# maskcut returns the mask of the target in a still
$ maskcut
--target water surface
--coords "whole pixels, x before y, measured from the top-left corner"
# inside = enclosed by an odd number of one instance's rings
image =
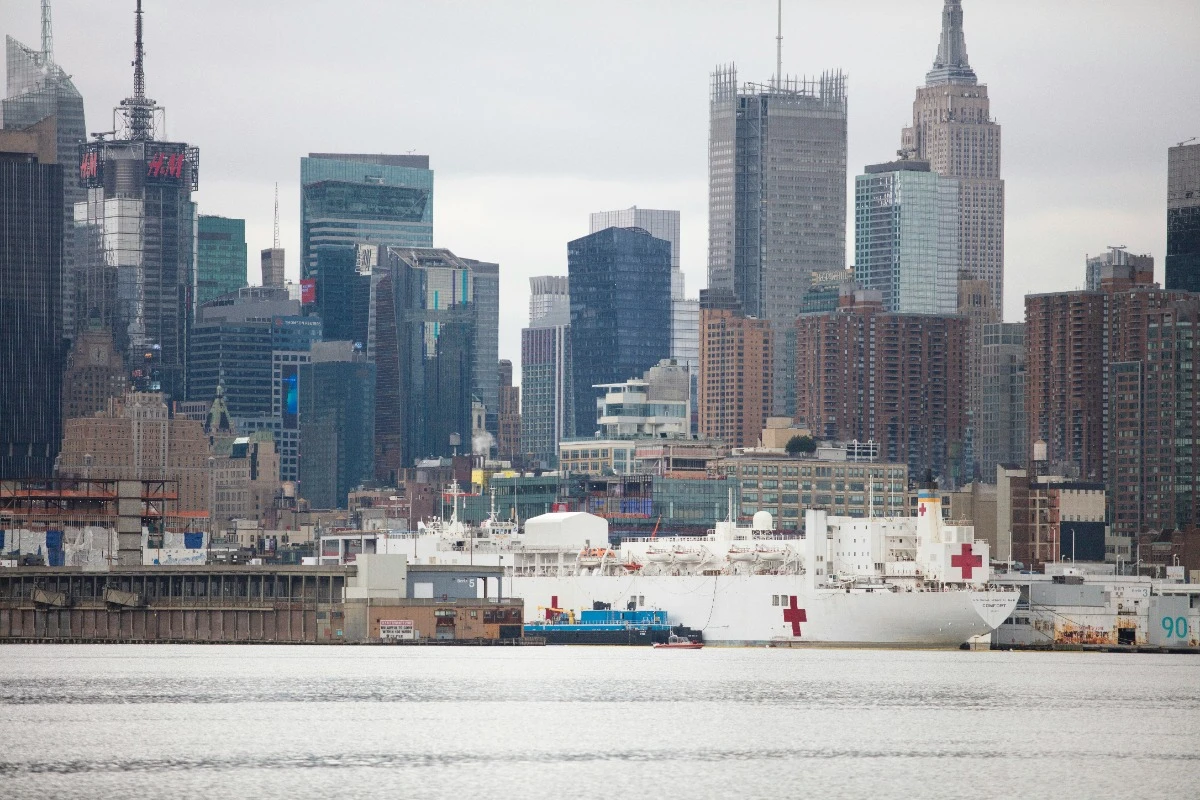
[[[921,651],[722,649],[670,652],[618,647],[472,648],[314,646],[0,645],[0,797],[395,798],[583,798],[994,797],[1200,797],[1200,657],[1132,654]]]

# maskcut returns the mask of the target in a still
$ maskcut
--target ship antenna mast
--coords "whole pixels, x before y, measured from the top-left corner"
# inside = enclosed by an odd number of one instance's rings
[[[53,44],[51,20],[51,11],[50,0],[42,0],[41,5],[41,32],[42,58],[43,64],[47,64],[53,61]]]

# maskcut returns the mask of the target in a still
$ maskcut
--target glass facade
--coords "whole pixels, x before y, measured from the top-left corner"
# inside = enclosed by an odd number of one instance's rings
[[[374,351],[379,377],[376,447],[376,471],[380,481],[393,482],[401,469],[413,466],[416,460],[491,449],[490,443],[472,442],[472,396],[491,404],[489,416],[494,422],[498,400],[498,265],[460,258],[447,250],[388,248],[376,287]]]
[[[1168,190],[1166,280],[1166,288],[1196,292],[1200,291],[1200,143],[1168,148]]]
[[[1003,464],[1025,464],[1027,456],[1025,413],[1025,370],[1026,360],[1024,323],[992,323],[983,326],[981,357],[982,423],[979,427],[979,459],[982,479],[990,484],[996,480],[996,466]]]
[[[109,330],[133,372],[151,371],[150,375],[134,375],[150,391],[164,391],[174,400],[185,398],[187,339],[193,314],[196,207],[190,196],[198,187],[198,149],[185,144],[147,140],[109,140],[87,143],[79,170],[87,185],[87,202],[75,205],[75,226],[87,245],[76,293],[78,314],[96,315]]]
[[[346,508],[348,492],[371,478],[374,472],[374,416],[375,366],[360,355],[355,356],[347,343],[331,343],[345,348],[346,352],[336,360],[324,360],[324,355],[315,352],[310,363],[300,365],[298,370],[300,447],[299,452],[299,494],[315,508]]]
[[[195,302],[199,305],[221,296],[235,291],[247,285],[247,246],[245,238],[245,220],[206,215],[199,215],[197,227],[197,246]]]
[[[866,173],[856,177],[855,218],[855,278],[861,288],[881,292],[884,311],[909,314],[956,314],[958,310],[958,181],[930,171],[928,161],[901,161],[868,167]]]
[[[56,164],[41,164],[31,155],[0,152],[0,331],[0,464],[0,480],[51,477],[61,438],[61,387],[64,353],[61,345],[62,217],[63,168]]]
[[[301,160],[301,271],[304,278],[313,277],[317,267],[315,248],[324,245],[351,246],[358,243],[432,248],[433,176],[427,156],[402,155],[311,154]]]
[[[225,401],[231,416],[236,419],[272,415],[273,358],[277,351],[308,352],[313,342],[321,340],[322,324],[318,317],[300,317],[300,303],[287,298],[285,289],[250,287],[233,296],[212,301],[199,309],[190,342],[189,373],[189,399],[196,401],[211,402],[217,395],[218,386],[223,386]]]
[[[83,99],[70,78],[49,53],[34,50],[9,37],[6,41],[7,96],[0,104],[0,128],[11,130],[25,129],[51,116],[55,118],[57,161],[63,168],[62,214],[63,220],[61,327],[62,335],[69,339],[84,322],[87,312],[80,312],[76,320],[75,291],[78,280],[77,269],[82,259],[81,242],[76,239],[74,228],[75,204],[86,201],[86,190],[78,169],[82,153],[80,148],[87,138]]]
[[[663,359],[671,357],[671,244],[637,229],[610,228],[568,243],[568,263],[570,288],[572,373],[576,435],[585,436],[596,430],[596,385],[618,383],[642,374]]]

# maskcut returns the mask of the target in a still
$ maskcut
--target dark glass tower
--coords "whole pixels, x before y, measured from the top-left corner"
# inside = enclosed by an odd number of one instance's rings
[[[40,163],[35,153],[9,150],[20,145],[0,132],[0,332],[0,480],[51,476],[61,440],[60,398],[62,373],[61,306],[63,169],[57,164]]]
[[[138,2],[134,68],[134,94],[117,108],[122,125],[115,139],[101,138],[85,145],[78,171],[88,190],[87,201],[75,216],[83,230],[86,248],[76,305],[77,315],[98,315],[132,370],[152,373],[134,381],[149,390],[165,392],[175,399],[185,398],[187,338],[193,311],[195,206],[190,197],[198,187],[198,149],[181,142],[158,141],[155,118],[162,109],[145,96],[142,43],[142,11]]]
[[[197,224],[196,303],[200,305],[223,295],[234,292],[247,285],[247,248],[245,230],[245,220],[208,215],[199,215]]]
[[[349,342],[325,342],[314,345],[311,363],[300,365],[298,377],[300,432],[299,473],[301,495],[315,508],[345,508],[349,490],[372,478],[374,453],[375,366],[367,361],[364,354]]]
[[[639,375],[671,354],[671,244],[638,228],[609,228],[568,243],[572,372],[576,436],[587,437],[596,429],[596,384],[618,383]]]
[[[392,483],[401,469],[412,466],[418,459],[473,452],[471,410],[473,397],[484,403],[494,420],[498,404],[498,264],[463,259],[444,249],[386,248],[375,292],[374,358],[378,371],[376,429],[376,478]]]
[[[55,158],[42,158],[43,163],[56,160],[63,168],[62,214],[63,258],[61,330],[63,337],[73,337],[77,326],[83,326],[85,315],[76,318],[74,298],[77,265],[81,258],[74,230],[74,204],[86,201],[86,191],[77,169],[86,135],[84,105],[81,95],[66,72],[56,63],[53,51],[49,3],[42,2],[42,49],[35,50],[10,37],[6,39],[7,95],[0,103],[0,127],[9,131],[25,129],[50,117],[55,119]]]
[[[1182,144],[1168,149],[1168,188],[1167,251],[1165,267],[1166,288],[1200,292],[1200,144]]]

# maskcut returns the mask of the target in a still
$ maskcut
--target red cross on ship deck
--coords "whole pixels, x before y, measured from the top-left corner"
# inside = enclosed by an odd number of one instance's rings
[[[799,638],[801,635],[800,623],[807,622],[806,610],[798,607],[796,596],[790,596],[789,600],[790,605],[783,610],[783,620],[791,624],[792,631],[792,635]]]
[[[968,580],[972,578],[974,568],[981,568],[983,564],[982,556],[973,554],[973,545],[969,543],[962,544],[960,553],[951,557],[951,567],[961,568],[963,579]]]

